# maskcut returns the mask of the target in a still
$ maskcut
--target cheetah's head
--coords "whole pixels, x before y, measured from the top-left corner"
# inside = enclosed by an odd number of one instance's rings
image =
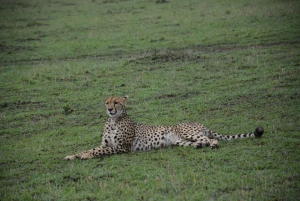
[[[123,114],[125,112],[126,106],[126,102],[128,98],[127,96],[123,97],[115,96],[111,96],[105,101],[105,105],[107,113],[111,118],[116,118]]]

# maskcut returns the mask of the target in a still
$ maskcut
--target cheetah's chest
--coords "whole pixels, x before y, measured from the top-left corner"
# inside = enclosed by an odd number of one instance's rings
[[[107,145],[108,143],[108,146],[114,147],[118,145],[117,140],[117,136],[115,132],[112,132],[110,136],[108,136],[109,139]]]
[[[120,145],[121,142],[122,144],[122,140],[123,136],[121,130],[117,127],[119,126],[113,123],[111,123],[109,127],[108,132],[107,139],[108,139],[106,143],[107,143],[108,146],[114,147]]]

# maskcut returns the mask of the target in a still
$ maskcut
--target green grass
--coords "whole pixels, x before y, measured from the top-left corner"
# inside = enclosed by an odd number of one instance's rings
[[[300,195],[300,134],[300,87],[300,25],[300,4],[297,0],[250,1],[237,0],[187,1],[172,0],[166,1],[107,0],[65,1],[44,0],[20,1],[0,0],[0,200],[298,200]],[[187,121],[202,123],[214,131],[228,134],[253,131],[259,125],[265,127],[265,133],[261,139],[246,139],[226,142],[222,141],[218,150],[185,148],[179,147],[119,155],[84,161],[78,160],[66,162],[62,157],[101,145],[101,133],[107,117],[102,102],[110,95],[129,95],[128,114],[137,122],[155,125],[169,125]]]

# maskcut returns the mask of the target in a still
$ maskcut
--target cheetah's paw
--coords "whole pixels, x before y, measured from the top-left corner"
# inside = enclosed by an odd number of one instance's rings
[[[93,156],[89,153],[86,153],[82,154],[80,158],[83,160],[91,158],[93,158]]]
[[[75,155],[72,155],[64,157],[64,160],[72,160],[76,159],[76,156]]]
[[[210,142],[210,148],[213,149],[218,148],[218,140],[214,139],[211,139]]]

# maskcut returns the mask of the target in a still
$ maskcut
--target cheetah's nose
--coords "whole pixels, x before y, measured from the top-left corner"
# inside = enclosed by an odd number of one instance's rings
[[[108,109],[109,113],[110,112],[114,109],[109,108],[111,109]]]

